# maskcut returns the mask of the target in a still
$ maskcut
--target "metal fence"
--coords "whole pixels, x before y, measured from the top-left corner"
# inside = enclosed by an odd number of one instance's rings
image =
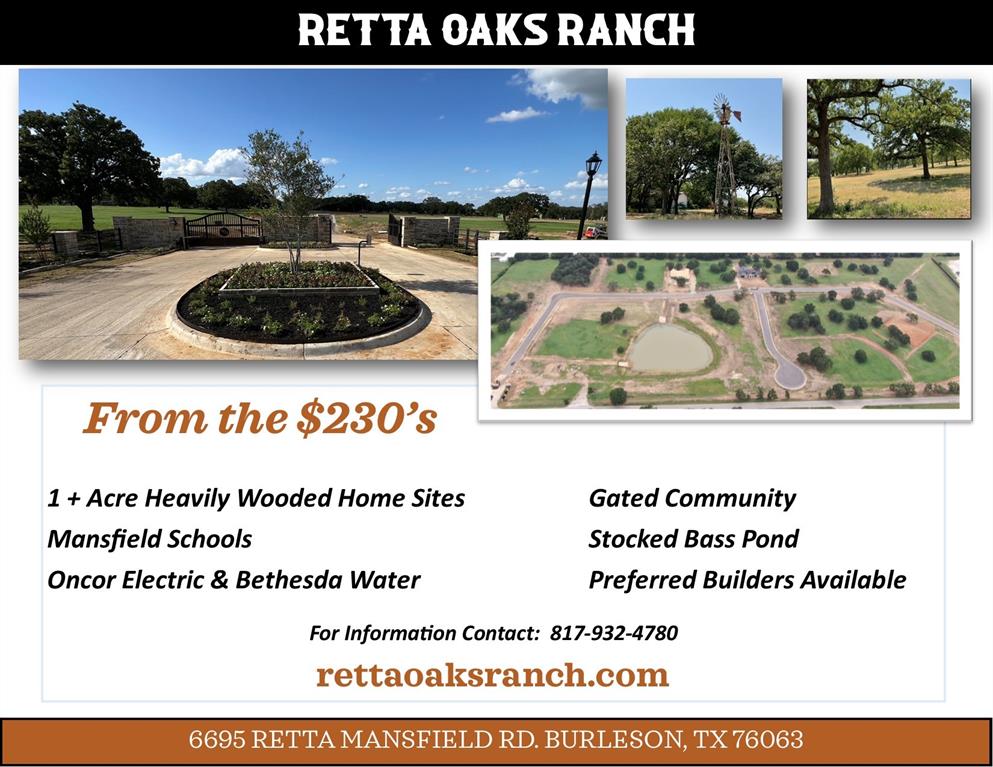
[[[91,231],[77,231],[77,239],[80,256],[101,255],[116,252],[123,250],[121,230],[117,228]]]

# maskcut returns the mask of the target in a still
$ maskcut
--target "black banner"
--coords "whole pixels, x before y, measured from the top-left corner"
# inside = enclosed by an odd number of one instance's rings
[[[895,14],[891,4],[849,6],[824,4],[823,12],[807,4],[736,4],[675,1],[671,3],[629,4],[612,11],[593,12],[560,2],[530,7],[451,6],[446,10],[389,3],[372,8],[366,3],[310,3],[262,10],[252,5],[139,6],[108,3],[61,7],[55,21],[40,20],[23,35],[10,35],[3,56],[6,64],[231,65],[464,65],[468,64],[563,65],[720,65],[741,67],[795,63],[835,65],[842,62],[862,65],[963,64],[989,60],[989,46],[979,40],[982,26],[961,18],[945,23],[940,12]]]

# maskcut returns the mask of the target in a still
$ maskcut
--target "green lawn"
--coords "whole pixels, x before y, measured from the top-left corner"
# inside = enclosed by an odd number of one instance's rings
[[[633,327],[617,323],[603,324],[595,320],[573,319],[566,323],[552,327],[541,344],[537,354],[563,357],[569,359],[610,359],[616,356],[617,347],[627,347]]]
[[[515,262],[491,279],[492,293],[496,295],[504,295],[515,292],[526,298],[528,292],[538,291],[545,283],[549,282],[551,274],[558,262],[552,258],[542,260],[527,260]]]
[[[944,381],[959,375],[959,351],[957,345],[945,336],[936,334],[906,359],[906,365],[914,380],[921,383],[931,383]],[[924,350],[934,351],[937,359],[933,362],[926,362],[921,355]]]
[[[490,277],[491,283],[496,281],[510,266],[510,261],[505,261],[491,260],[491,273]]]
[[[361,234],[371,231],[376,232],[386,230],[388,223],[388,213],[359,214],[355,213],[334,213],[339,226],[350,229]],[[541,220],[535,219],[531,221],[530,232],[544,239],[562,239],[575,238],[578,230],[578,220]],[[472,216],[461,218],[460,229],[477,229],[484,233],[508,229],[504,221],[498,217],[481,217]]]
[[[191,209],[173,208],[167,213],[164,207],[115,206],[94,206],[95,225],[97,229],[107,229],[113,227],[113,216],[131,216],[135,218],[162,219],[172,216],[198,217],[214,211],[203,209]],[[78,207],[65,205],[42,205],[42,209],[49,217],[51,230],[79,230],[82,226],[81,215]],[[22,210],[27,206],[20,206]]]
[[[901,372],[885,354],[859,341],[851,339],[837,339],[832,341],[830,354],[833,364],[831,375],[836,380],[849,386],[856,384],[864,386],[880,386],[902,381]],[[861,364],[855,361],[854,354],[859,349],[865,350],[868,360]]]
[[[518,317],[511,321],[509,330],[505,332],[498,332],[495,325],[491,327],[491,355],[495,356],[504,346],[513,333],[519,328],[522,321],[522,317]]]
[[[918,289],[918,303],[924,308],[939,316],[956,324],[960,324],[959,288],[941,268],[928,258],[927,263],[915,277],[914,281]]]
[[[788,324],[788,318],[795,313],[804,313],[806,304],[813,304],[828,336],[854,333],[848,327],[847,322],[849,315],[856,314],[862,316],[868,321],[883,307],[878,303],[874,304],[864,300],[856,302],[852,310],[845,310],[841,305],[841,300],[820,302],[817,294],[800,295],[797,300],[780,305],[773,304],[773,310],[778,318],[780,333],[783,337],[814,337],[818,335],[812,329],[794,330]],[[836,323],[828,319],[828,313],[833,308],[844,314],[844,322]],[[871,327],[856,332],[860,334],[870,335]]]
[[[685,382],[684,391],[688,396],[703,397],[715,397],[727,395],[728,392],[724,382],[719,379],[699,379]]]
[[[833,286],[871,282],[877,285],[880,279],[885,276],[893,283],[902,287],[903,280],[918,267],[930,260],[919,258],[894,258],[889,267],[884,265],[882,258],[861,258],[856,254],[839,254],[837,258],[844,262],[839,272],[833,265],[833,259],[799,259],[800,266],[807,268],[811,275],[818,280],[818,285]],[[860,270],[848,271],[849,263],[875,265],[879,268],[878,274],[863,274]],[[770,275],[770,283],[778,283],[778,275]],[[822,275],[823,268],[829,268],[833,274]],[[794,273],[789,273],[794,279],[794,284],[801,284]]]
[[[645,290],[645,284],[649,281],[654,282],[656,290],[662,290],[665,265],[666,261],[638,258],[614,258],[614,263],[606,266],[606,283],[616,283],[619,290]],[[637,266],[645,266],[645,280],[635,280]],[[617,272],[618,264],[624,264],[626,271],[622,274]],[[631,268],[626,265],[632,261],[636,263],[636,268]]]
[[[510,403],[512,407],[521,408],[539,408],[562,407],[568,404],[577,395],[581,388],[581,384],[570,382],[551,386],[543,394],[537,386],[532,386],[527,388]]]

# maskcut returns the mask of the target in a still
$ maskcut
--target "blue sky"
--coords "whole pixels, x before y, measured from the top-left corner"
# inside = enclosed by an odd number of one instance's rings
[[[183,176],[196,185],[215,178],[242,179],[246,171],[239,151],[251,131],[272,128],[289,138],[302,129],[315,157],[322,158],[330,175],[341,179],[333,194],[364,194],[373,199],[422,199],[429,195],[479,204],[495,196],[528,191],[543,192],[562,204],[581,204],[585,183],[584,161],[595,149],[606,158],[608,129],[606,70],[541,68],[529,70],[195,69],[175,70],[55,69],[21,70],[19,108],[61,112],[77,100],[117,117],[142,138],[148,151],[161,158],[163,176]],[[606,201],[608,172],[606,161],[595,181],[591,200]]]
[[[669,108],[686,109],[696,107],[712,110],[715,97],[719,92],[725,94],[734,110],[742,112],[742,122],[732,119],[732,125],[742,137],[752,142],[760,153],[783,157],[782,132],[783,128],[782,107],[782,80],[769,78],[754,79],[736,78],[633,78],[627,80],[626,99],[626,113],[629,117]]]
[[[842,129],[844,134],[860,142],[872,145],[873,141],[871,134],[859,128],[848,123],[842,123]],[[971,81],[967,79],[950,79],[943,81],[949,86],[955,88],[957,97],[971,100]],[[895,95],[904,95],[910,91],[906,88],[897,88],[892,90]]]

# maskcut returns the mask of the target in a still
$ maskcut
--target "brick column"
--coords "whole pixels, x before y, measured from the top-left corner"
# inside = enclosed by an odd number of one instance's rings
[[[69,258],[77,256],[79,253],[78,236],[76,230],[60,230],[53,233],[55,254]]]
[[[412,243],[416,243],[416,236],[417,218],[412,216],[403,216],[401,219],[401,247],[408,247],[408,241]]]

